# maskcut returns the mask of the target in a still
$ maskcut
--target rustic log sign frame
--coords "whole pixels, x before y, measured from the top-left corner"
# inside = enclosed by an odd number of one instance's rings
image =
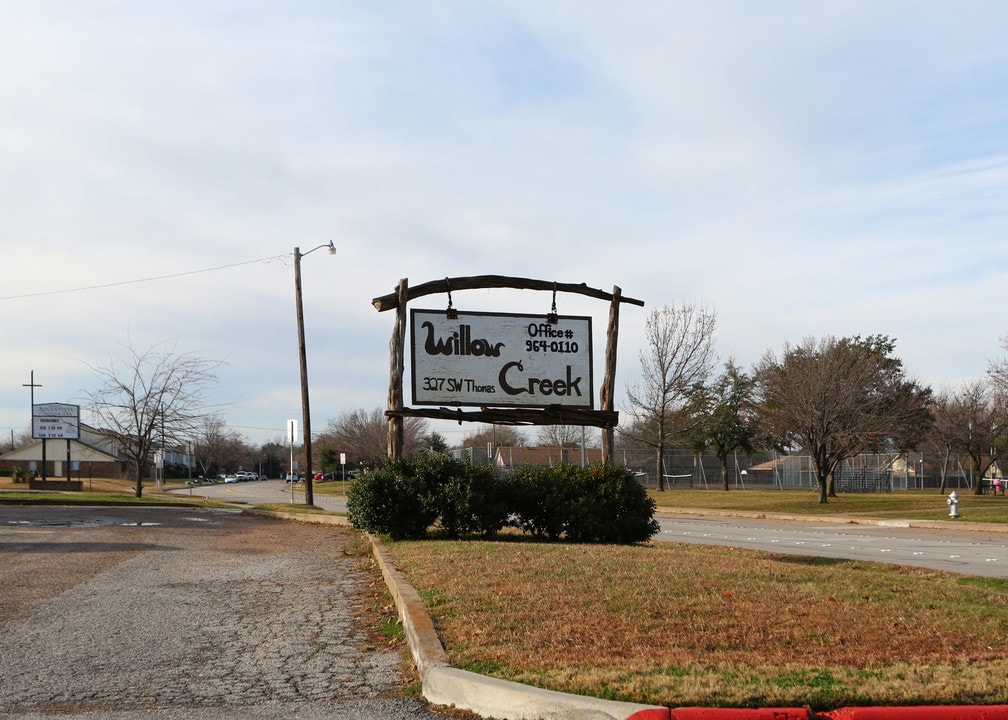
[[[614,430],[618,422],[618,413],[613,409],[620,303],[626,303],[643,307],[644,301],[623,296],[620,287],[614,286],[612,293],[589,287],[585,284],[573,284],[495,275],[447,278],[410,287],[406,278],[400,280],[394,293],[372,299],[372,305],[380,312],[396,309],[396,318],[390,344],[390,380],[386,415],[388,419],[388,456],[394,459],[400,456],[403,448],[403,417],[418,417],[502,424],[517,425],[546,425],[559,424],[596,426],[601,428],[603,462],[612,462]],[[483,407],[478,410],[464,411],[460,408],[408,408],[403,403],[403,387],[407,317],[407,305],[410,300],[434,294],[448,294],[451,309],[451,291],[494,288],[525,289],[547,291],[577,294],[610,302],[605,359],[605,373],[599,396],[600,410],[553,406],[542,408],[509,408]]]

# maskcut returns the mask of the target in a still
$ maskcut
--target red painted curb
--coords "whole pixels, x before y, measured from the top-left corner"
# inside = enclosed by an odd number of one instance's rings
[[[651,709],[641,710],[626,718],[626,720],[669,720],[671,711],[667,708],[653,708]]]
[[[817,714],[816,717],[825,720],[1008,720],[1008,705],[974,705],[972,706],[930,706],[908,707],[863,707],[843,708],[828,712]]]
[[[842,708],[827,712],[815,713],[806,708],[770,708],[748,709],[724,708],[680,708],[672,709],[658,708],[639,711],[625,720],[1008,720],[1008,705],[973,705],[969,706],[932,706],[862,707]]]
[[[755,709],[733,708],[708,708],[694,707],[692,708],[675,708],[670,711],[670,720],[810,720],[813,716],[807,708],[761,708]]]

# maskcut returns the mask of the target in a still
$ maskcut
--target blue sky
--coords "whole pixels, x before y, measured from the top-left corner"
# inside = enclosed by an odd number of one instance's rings
[[[622,289],[648,306],[624,309],[617,397],[638,372],[637,353],[648,308],[697,301],[718,312],[718,352],[749,366],[765,352],[813,335],[890,334],[910,374],[936,387],[983,375],[1008,328],[1002,301],[1008,273],[1008,48],[1003,41],[1008,6],[998,2],[301,2],[0,2],[0,434],[29,427],[28,373],[43,385],[36,400],[81,403],[101,366],[128,341],[140,347],[163,342],[223,363],[212,399],[227,421],[256,443],[281,436],[287,417],[300,417],[292,252],[334,241],[339,254],[314,253],[302,263],[314,429],[346,410],[384,406],[392,318],[369,305],[404,277],[414,284],[448,276],[502,274]],[[541,293],[457,293],[454,304],[467,310],[546,311],[551,299]],[[594,315],[601,349],[606,305],[561,295],[561,313]],[[453,443],[472,427],[439,426]]]

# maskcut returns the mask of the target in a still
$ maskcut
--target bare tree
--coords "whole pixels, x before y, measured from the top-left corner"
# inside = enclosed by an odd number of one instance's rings
[[[979,495],[983,493],[982,479],[988,470],[997,462],[1008,441],[1008,411],[1003,396],[996,392],[991,382],[981,379],[966,382],[953,398],[953,416],[956,420],[955,435],[955,447],[970,456],[974,493]]]
[[[676,308],[668,305],[653,309],[646,322],[645,345],[639,353],[643,380],[627,389],[631,421],[620,432],[632,442],[653,448],[655,452],[655,470],[659,491],[666,488],[663,467],[664,450],[677,434],[685,434],[694,428],[699,418],[699,403],[716,359],[714,351],[714,332],[716,325],[716,313],[700,305],[685,304]]]
[[[375,467],[382,464],[387,456],[388,450],[387,443],[388,419],[379,407],[370,411],[359,409],[346,412],[337,418],[329,419],[321,444],[331,447],[335,452],[346,452],[349,463],[355,466]],[[427,421],[422,418],[406,418],[404,422],[404,437],[403,456],[414,455],[427,448],[430,433]]]
[[[999,396],[1008,396],[1008,358],[1003,358],[989,363],[988,374],[992,381],[995,394]],[[1000,340],[1003,349],[1008,351],[1008,335],[1003,335]]]
[[[14,434],[12,430],[10,437],[10,451],[30,445],[34,442],[34,440],[31,427]]]
[[[233,470],[242,469],[251,469],[254,464],[251,460],[257,453],[246,441],[242,435],[229,427],[218,414],[203,416],[193,439],[193,456],[203,476],[210,477],[222,468]]]
[[[493,447],[509,446],[517,447],[526,445],[527,439],[524,434],[513,426],[507,425],[488,425],[483,424],[480,428],[466,434],[460,443],[460,447],[486,447],[488,444]]]
[[[117,358],[111,356],[108,365],[94,368],[100,378],[97,389],[88,393],[89,407],[98,425],[116,436],[134,471],[136,497],[142,497],[143,476],[152,459],[153,450],[163,441],[165,445],[184,444],[196,431],[203,410],[202,395],[207,386],[216,381],[213,371],[219,364],[188,354],[177,353],[174,344],[164,343],[139,352],[131,345],[124,346],[125,353]]]
[[[834,472],[842,460],[864,451],[880,448],[889,442],[907,449],[924,436],[931,422],[931,390],[905,378],[901,360],[892,356],[894,341],[884,335],[870,337],[807,339],[797,347],[786,346],[780,359],[770,351],[762,359],[756,374],[761,423],[768,434],[784,447],[799,446],[809,453],[817,473],[820,493],[819,502],[826,504]]]
[[[958,406],[951,391],[947,389],[943,389],[934,396],[932,408],[934,421],[926,440],[927,444],[937,457],[937,470],[940,476],[939,492],[944,495],[947,482],[948,469],[951,456],[957,446],[959,435],[959,427],[963,424],[958,413]]]
[[[588,429],[583,426],[573,425],[545,425],[539,427],[536,437],[536,441],[538,446],[576,448],[581,446],[583,440],[587,446],[598,447],[598,433],[593,429]]]

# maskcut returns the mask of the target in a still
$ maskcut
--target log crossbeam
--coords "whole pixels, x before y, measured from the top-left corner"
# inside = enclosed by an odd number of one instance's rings
[[[504,425],[579,425],[606,428],[615,428],[618,424],[618,411],[612,411],[563,408],[540,408],[536,409],[510,408],[482,408],[478,410],[463,410],[459,408],[416,408],[404,407],[385,411],[388,418],[416,417],[463,422],[479,422]]]
[[[417,298],[435,294],[445,294],[451,291],[496,288],[523,289],[564,292],[582,295],[611,302],[614,298],[613,294],[603,290],[589,287],[585,284],[561,283],[524,278],[495,275],[483,275],[479,276],[447,278],[408,287],[406,299],[408,302]],[[398,291],[390,294],[374,298],[371,304],[380,312],[397,309],[400,303]],[[643,307],[644,301],[620,295],[619,301]]]

